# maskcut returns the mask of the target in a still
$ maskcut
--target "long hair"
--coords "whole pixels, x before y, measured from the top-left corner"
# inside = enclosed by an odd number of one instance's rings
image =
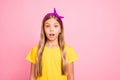
[[[53,18],[59,22],[61,28],[61,32],[58,36],[58,44],[60,48],[61,56],[61,71],[62,75],[66,74],[66,64],[67,66],[66,59],[65,44],[64,36],[64,32],[63,23],[61,19],[57,17],[52,13],[50,13],[50,14],[45,16],[43,19],[42,23],[40,36],[40,40],[38,44],[38,48],[36,58],[35,74],[36,77],[39,76],[43,75],[42,74],[42,55],[44,50],[45,44],[47,40],[47,38],[45,34],[44,25],[46,21],[47,20],[51,18]]]

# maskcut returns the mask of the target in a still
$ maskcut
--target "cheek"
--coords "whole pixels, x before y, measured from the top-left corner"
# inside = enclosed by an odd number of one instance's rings
[[[61,31],[61,27],[59,30],[59,34]]]
[[[59,28],[56,32],[58,36],[61,31]]]
[[[44,28],[45,33],[47,34],[48,33],[48,29]]]

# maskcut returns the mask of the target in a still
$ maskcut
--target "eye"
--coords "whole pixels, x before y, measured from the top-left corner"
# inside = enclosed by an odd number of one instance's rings
[[[57,25],[53,26],[56,28],[59,26]]]
[[[46,28],[49,28],[51,26],[49,25],[45,25]]]

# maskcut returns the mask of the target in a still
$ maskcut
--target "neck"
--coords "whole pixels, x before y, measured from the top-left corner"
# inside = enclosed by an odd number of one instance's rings
[[[51,48],[59,46],[58,45],[58,40],[54,40],[54,41],[47,40],[46,45],[46,46]]]

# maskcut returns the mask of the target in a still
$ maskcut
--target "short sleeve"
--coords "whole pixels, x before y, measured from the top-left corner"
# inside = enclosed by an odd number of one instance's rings
[[[78,60],[78,56],[74,50],[71,46],[66,46],[66,53],[67,59],[67,63],[70,64],[70,63],[75,61]]]
[[[35,46],[31,48],[26,57],[26,61],[27,60],[32,63],[35,64],[36,62],[36,56],[37,50],[37,46]]]

